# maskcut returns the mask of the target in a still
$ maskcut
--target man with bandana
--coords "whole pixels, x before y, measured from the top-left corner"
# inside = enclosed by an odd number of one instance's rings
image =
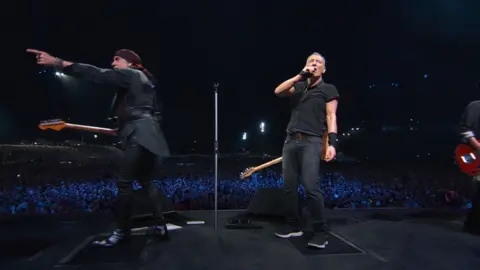
[[[115,53],[112,64],[113,69],[101,69],[91,65],[71,62],[52,56],[46,52],[28,48],[27,52],[36,54],[37,64],[45,66],[51,66],[68,75],[102,84],[116,87],[116,93],[112,108],[113,113],[118,120],[119,127],[118,134],[122,142],[124,156],[121,175],[117,182],[118,190],[118,198],[115,213],[117,228],[112,235],[103,240],[94,242],[95,245],[110,247],[123,243],[128,243],[130,239],[132,213],[133,209],[133,180],[137,180],[147,188],[154,216],[153,234],[162,239],[168,239],[168,233],[164,219],[160,191],[151,180],[152,175],[156,163],[163,160],[171,154],[159,123],[159,109],[157,101],[155,85],[156,81],[152,74],[143,67],[141,58],[133,51],[125,49],[120,50]]]

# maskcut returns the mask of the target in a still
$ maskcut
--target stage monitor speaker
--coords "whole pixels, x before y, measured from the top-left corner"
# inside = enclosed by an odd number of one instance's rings
[[[253,197],[247,210],[249,214],[266,216],[279,217],[283,217],[283,205],[284,201],[283,189],[277,188],[260,188]]]

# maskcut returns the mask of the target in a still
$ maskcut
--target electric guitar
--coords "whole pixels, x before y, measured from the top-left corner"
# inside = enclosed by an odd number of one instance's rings
[[[275,159],[255,167],[248,168],[243,171],[240,175],[240,179],[242,179],[246,178],[250,176],[254,173],[261,170],[271,166],[279,163],[282,162],[282,157],[280,157]],[[324,146],[322,150],[322,156],[325,161],[326,157],[326,150],[328,147],[328,138],[327,134],[323,134],[323,142]]]
[[[57,119],[55,120],[51,120],[43,121],[37,126],[42,130],[46,130],[50,129],[52,130],[59,131],[65,129],[71,129],[91,132],[95,133],[99,133],[113,136],[117,135],[117,130],[115,129],[111,129],[99,127],[90,126],[74,124],[68,123],[62,120]]]
[[[242,179],[246,178],[250,176],[254,173],[263,169],[279,163],[282,162],[283,157],[280,157],[275,159],[260,165],[255,167],[248,168],[243,172],[240,175],[240,179]]]
[[[480,157],[477,151],[472,147],[466,144],[459,144],[455,151],[456,161],[461,171],[471,176],[475,176],[480,174]]]

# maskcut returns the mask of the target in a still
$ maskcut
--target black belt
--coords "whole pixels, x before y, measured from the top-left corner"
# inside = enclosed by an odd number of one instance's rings
[[[126,116],[118,117],[113,118],[112,120],[115,120],[120,126],[128,122],[144,119],[148,118],[152,118],[154,116],[151,112],[143,111],[129,111]]]
[[[310,137],[317,137],[319,136],[309,135],[304,133],[298,132],[293,133],[289,134],[289,136],[291,139],[300,140],[306,140]]]
[[[142,119],[150,118],[154,117],[154,116],[158,118],[159,116],[151,110],[149,109],[136,109],[132,110],[127,110],[122,116],[116,117],[118,116],[107,118],[108,121],[112,121],[121,126],[127,122],[134,121]]]
[[[133,121],[142,119],[147,118],[149,118],[153,117],[153,114],[149,112],[131,112],[125,119],[124,121]]]

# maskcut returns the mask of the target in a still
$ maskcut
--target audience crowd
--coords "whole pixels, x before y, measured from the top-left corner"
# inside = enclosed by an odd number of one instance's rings
[[[18,145],[16,146],[0,146],[0,215],[47,214],[109,211],[116,198],[117,190],[115,182],[116,175],[119,170],[116,160],[122,154],[114,149],[95,146],[64,146]],[[359,163],[351,164],[335,163],[323,166],[322,173],[318,179],[325,197],[326,206],[332,208],[365,208],[388,207],[429,208],[459,208],[470,207],[471,180],[460,173],[455,167],[435,169],[422,166],[395,165],[381,168]],[[165,194],[176,210],[214,209],[214,184],[213,157],[197,155],[173,156],[156,170],[155,183]],[[283,182],[280,165],[276,165],[242,180],[239,175],[245,168],[258,165],[276,157],[253,157],[245,155],[220,156],[219,165],[219,188],[218,205],[219,209],[245,209],[258,189],[263,188],[281,188]],[[134,189],[142,189],[141,184],[135,182]],[[299,185],[300,194],[305,197],[304,189]]]

